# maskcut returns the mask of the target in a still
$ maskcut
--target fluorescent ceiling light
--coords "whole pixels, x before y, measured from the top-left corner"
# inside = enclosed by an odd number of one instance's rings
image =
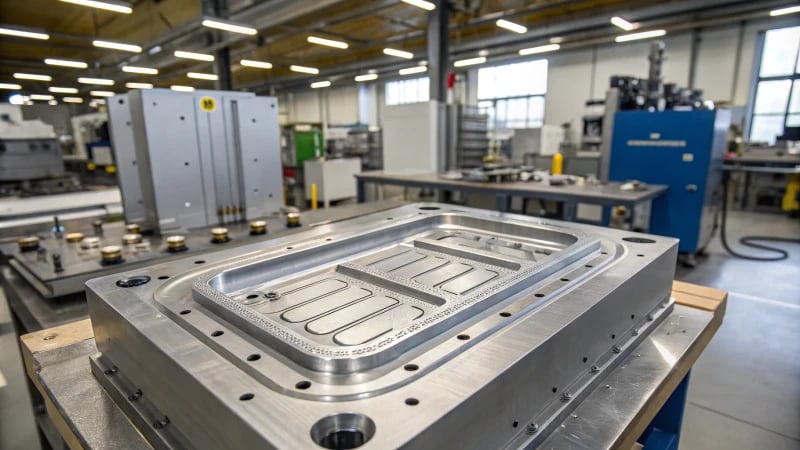
[[[52,77],[48,75],[33,74],[27,73],[14,73],[13,76],[16,79],[32,80],[39,81],[51,81]]]
[[[102,85],[109,86],[114,85],[114,81],[109,79],[95,78],[81,77],[77,80],[79,83],[86,84]]]
[[[193,72],[188,72],[187,77],[195,79],[207,80],[214,81],[218,80],[218,75],[214,74],[203,73]]]
[[[60,0],[60,1],[73,4],[101,9],[116,12],[127,14],[131,14],[133,10],[129,3],[117,0]]]
[[[112,91],[90,91],[90,95],[96,97],[110,97],[115,95],[116,94]]]
[[[243,59],[240,61],[240,65],[243,66],[262,69],[272,69],[273,65],[268,62],[253,60]]]
[[[544,45],[535,47],[527,48],[519,50],[519,54],[522,56],[538,54],[555,51],[561,48],[559,44],[548,44]]]
[[[63,87],[50,87],[49,86],[48,91],[53,93],[70,94],[75,94],[79,93],[77,88]]]
[[[86,62],[73,60],[68,60],[52,58],[46,58],[43,63],[50,65],[75,68],[85,69],[89,66]]]
[[[430,11],[434,10],[436,6],[434,3],[424,0],[400,0],[410,5]]]
[[[617,27],[622,29],[625,31],[633,31],[636,27],[634,24],[618,16],[615,16],[610,19],[610,23]]]
[[[636,40],[645,39],[663,36],[666,34],[666,31],[662,29],[663,30],[654,30],[643,32],[628,34],[615,37],[615,42],[626,42]]]
[[[362,82],[374,80],[378,78],[378,75],[373,73],[374,74],[366,74],[355,76],[354,79],[357,82]]]
[[[311,74],[317,74],[319,73],[319,69],[311,67],[302,66],[296,65],[290,65],[290,70],[295,72]]]
[[[20,90],[22,87],[21,85],[13,83],[0,83],[0,89],[16,90]]]
[[[207,54],[199,53],[184,51],[175,51],[173,55],[180,58],[211,62],[215,59],[213,55]]]
[[[84,102],[83,98],[79,97],[63,97],[62,100],[63,102],[68,103],[82,103]]]
[[[97,104],[106,104],[106,100],[101,98],[97,98],[99,99],[94,99],[91,101]]]
[[[559,44],[563,42],[565,38],[561,37],[551,37],[548,41],[552,44]]]
[[[487,59],[485,56],[479,56],[481,57],[470,58],[456,61],[453,63],[454,67],[461,67],[481,64],[485,63]]]
[[[3,35],[19,37],[35,39],[46,40],[50,38],[48,34],[43,32],[29,31],[25,29],[12,28],[6,27],[0,27],[0,35]]]
[[[49,100],[48,103],[50,106],[56,106],[58,104],[57,100],[53,99],[51,100]]]
[[[42,101],[46,101],[53,100],[54,96],[50,95],[40,94],[32,94],[28,97],[32,100]]]
[[[181,85],[173,85],[169,87],[172,90],[182,92],[192,92],[196,89],[194,87]]]
[[[315,89],[318,88],[323,88],[328,87],[332,84],[331,83],[330,81],[318,81],[320,82],[315,82],[310,84],[310,87]]]
[[[140,53],[142,51],[142,47],[132,44],[100,40],[95,40],[92,42],[95,47],[105,48],[124,51],[136,53]]]
[[[398,71],[399,75],[408,75],[420,73],[423,73],[427,71],[427,67],[425,66],[414,66],[416,67],[403,68]]]
[[[158,69],[145,67],[131,66],[123,66],[121,69],[123,72],[132,73],[152,75],[155,75],[159,73]]]
[[[408,59],[413,59],[414,56],[413,53],[405,51],[389,48],[385,48],[383,51],[384,54],[401,58]]]
[[[770,11],[769,15],[774,17],[775,16],[779,16],[797,13],[800,12],[800,6],[791,6],[789,7],[788,7],[777,9]]]
[[[130,89],[152,89],[153,85],[149,83],[133,82],[129,82],[125,84],[125,86]]]
[[[307,42],[320,45],[341,49],[346,49],[350,46],[346,42],[333,40],[314,36],[307,37]]]
[[[499,19],[496,21],[496,25],[501,28],[503,28],[516,33],[523,34],[528,31],[527,27],[504,19]]]
[[[215,29],[248,35],[256,35],[259,31],[255,28],[244,25],[218,19],[206,19],[201,22],[202,26]]]

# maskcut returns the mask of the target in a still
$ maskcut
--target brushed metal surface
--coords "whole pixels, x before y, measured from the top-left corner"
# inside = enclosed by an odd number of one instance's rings
[[[104,357],[170,421],[169,426],[193,448],[315,448],[333,443],[363,444],[363,448],[499,448],[521,442],[534,447],[672,311],[670,292],[677,252],[676,240],[576,224],[436,204],[417,204],[318,227],[297,234],[206,254],[202,261],[186,258],[89,281],[87,294],[97,345]],[[438,247],[418,243],[443,241],[439,233],[458,233],[455,237],[485,242],[478,248],[446,240]],[[122,277],[149,275],[153,281],[133,288],[119,288],[115,283]],[[416,280],[451,265],[470,266],[466,272],[439,276],[423,283]],[[400,253],[420,253],[426,258],[409,257],[407,264],[371,267]],[[427,259],[446,262],[421,274],[402,270]],[[525,423],[542,423],[541,434],[528,440]],[[288,322],[284,315],[305,306],[291,317],[306,321]],[[524,251],[509,255],[498,248]]]

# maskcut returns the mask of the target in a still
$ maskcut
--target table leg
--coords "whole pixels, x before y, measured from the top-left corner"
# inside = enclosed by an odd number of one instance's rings
[[[651,450],[677,450],[678,446],[686,402],[690,373],[688,373],[676,388],[666,402],[639,439],[639,442],[644,445],[644,449]]]
[[[496,194],[496,210],[502,212],[508,212],[510,208],[510,196],[506,194]]]
[[[751,175],[749,171],[744,171],[744,184],[742,197],[741,204],[741,210],[745,210],[747,206],[751,180]]]
[[[365,182],[362,180],[357,180],[357,202],[359,203],[363,203],[366,201],[365,196]]]

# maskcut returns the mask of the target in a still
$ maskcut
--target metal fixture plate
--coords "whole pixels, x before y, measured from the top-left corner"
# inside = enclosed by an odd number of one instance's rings
[[[90,281],[87,293],[98,348],[170,421],[170,425],[195,448],[274,446],[284,448],[309,448],[334,416],[351,425],[367,440],[363,448],[428,448],[452,445],[455,434],[462,448],[483,448],[510,445],[525,431],[518,423],[555,423],[672,309],[669,296],[676,255],[676,240],[614,230],[441,205],[412,205],[320,227],[290,236],[208,254],[201,265],[193,257]],[[392,309],[396,314],[368,325],[342,312],[355,304],[377,313]],[[428,270],[429,275],[453,265],[452,273],[420,281],[413,264],[437,265],[445,260],[444,265]],[[121,290],[115,281],[134,276],[151,276],[151,283]],[[285,306],[246,297],[256,290],[285,301]],[[313,296],[297,297],[307,285],[319,286],[328,283]],[[459,280],[459,264],[469,265],[469,277]],[[549,247],[550,255],[536,254],[540,246]],[[463,423],[481,423],[480,427],[463,428]]]

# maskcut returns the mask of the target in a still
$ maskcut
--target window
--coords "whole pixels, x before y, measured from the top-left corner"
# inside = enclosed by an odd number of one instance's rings
[[[393,81],[385,83],[385,101],[386,105],[394,105],[411,103],[426,102],[429,100],[429,77],[423,77],[414,79]]]
[[[478,70],[478,90],[479,108],[489,116],[489,129],[522,128],[535,128],[540,127],[544,124],[545,101],[547,78],[548,60],[539,60],[492,67],[482,68]]]
[[[764,36],[761,57],[756,84],[750,124],[750,140],[774,144],[778,136],[784,134],[785,127],[800,127],[800,27],[768,30]]]

